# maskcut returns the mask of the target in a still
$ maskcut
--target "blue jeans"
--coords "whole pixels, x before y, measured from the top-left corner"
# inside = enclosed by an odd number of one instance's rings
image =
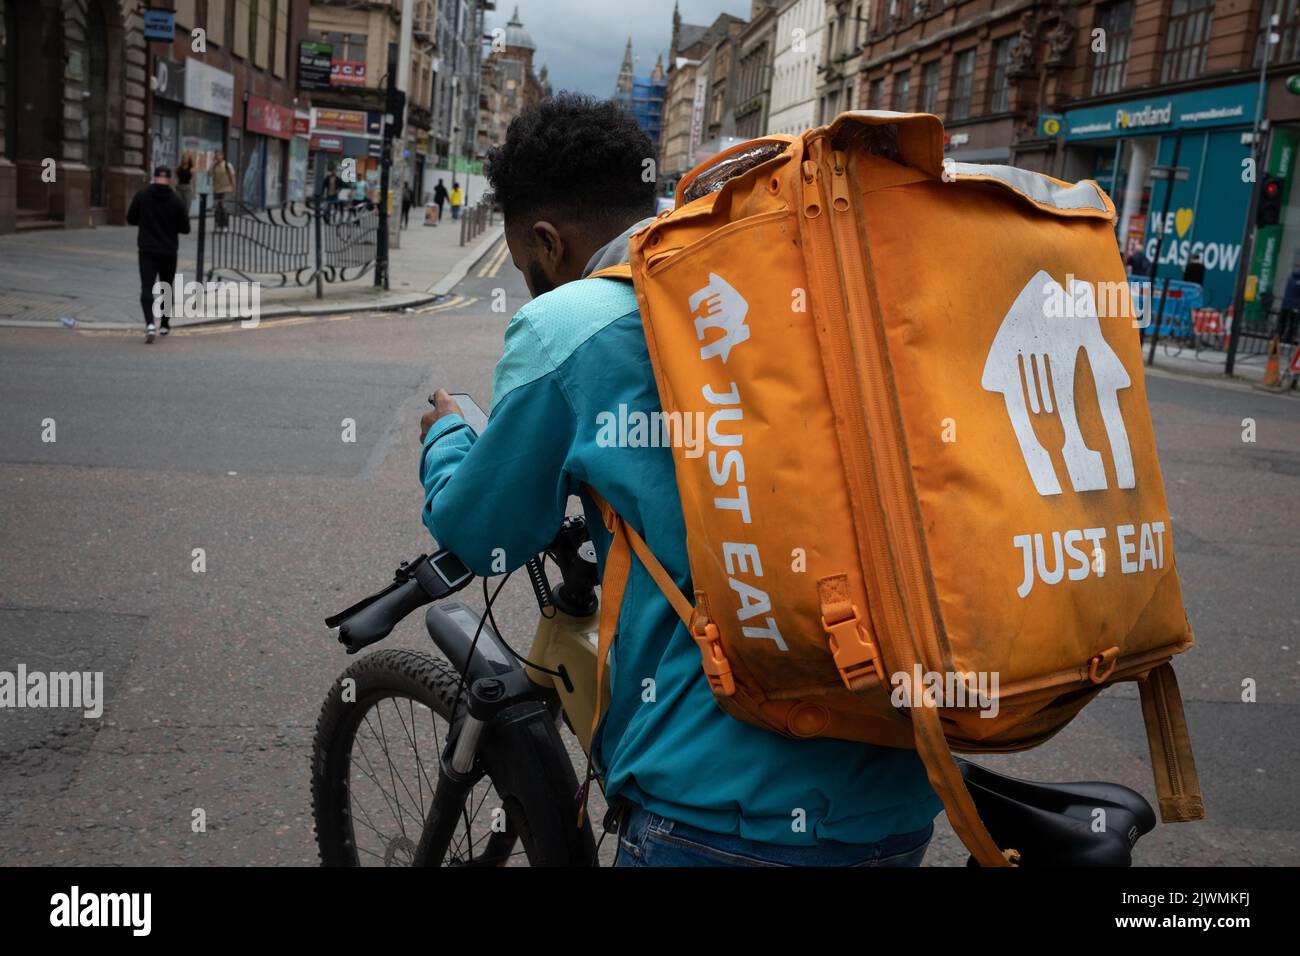
[[[855,845],[830,842],[807,846],[790,846],[752,841],[739,836],[714,833],[669,819],[632,805],[621,825],[615,866],[897,866],[920,866],[933,833],[933,822],[917,832],[893,835],[873,844]]]

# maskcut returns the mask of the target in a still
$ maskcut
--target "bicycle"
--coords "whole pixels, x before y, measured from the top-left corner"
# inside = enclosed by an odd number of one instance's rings
[[[481,615],[450,597],[473,581],[469,569],[447,550],[401,563],[390,586],[325,620],[351,655],[386,638],[401,620],[427,604],[426,628],[442,657],[419,651],[381,650],[355,661],[333,684],[317,720],[312,763],[312,803],[320,859],[326,865],[497,866],[526,860],[530,865],[594,866],[599,861],[591,823],[579,811],[589,779],[580,782],[558,730],[566,724],[589,756],[596,703],[596,655],[599,615],[597,558],[582,517],[568,517],[550,546],[524,565],[539,606],[539,621],[528,654],[518,655],[499,634],[491,607],[505,580],[490,595],[484,579],[486,608]],[[1141,794],[1111,783],[1044,784],[1010,778],[968,761],[958,761],[979,811],[999,845],[1018,849],[1023,865],[1130,865],[1133,845],[1155,826],[1155,813]],[[545,566],[550,560],[559,572],[560,585],[553,588]],[[1103,809],[1109,824],[1097,833],[1097,809]],[[377,790],[381,796],[367,807],[360,797]],[[430,758],[433,774],[420,755],[422,740]]]

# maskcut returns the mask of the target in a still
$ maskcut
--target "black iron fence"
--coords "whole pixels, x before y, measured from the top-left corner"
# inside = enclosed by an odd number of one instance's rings
[[[202,282],[224,279],[254,281],[278,287],[315,284],[317,299],[323,297],[323,283],[353,281],[374,267],[378,243],[379,215],[377,207],[369,201],[355,203],[313,199],[259,210],[234,200],[219,201],[209,208],[209,195],[200,196],[197,245],[197,272]]]

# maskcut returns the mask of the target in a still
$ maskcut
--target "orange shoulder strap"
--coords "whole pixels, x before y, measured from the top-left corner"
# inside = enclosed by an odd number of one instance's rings
[[[695,609],[650,550],[641,536],[623,520],[607,501],[589,486],[585,489],[602,514],[603,520],[612,537],[601,583],[600,617],[597,648],[595,704],[592,718],[587,778],[583,784],[583,799],[579,810],[578,825],[585,821],[587,797],[590,790],[590,774],[595,746],[595,734],[604,709],[604,686],[609,654],[618,624],[634,551],[683,622],[691,629]]]
[[[621,279],[631,281],[632,279],[631,263],[620,263],[618,264],[595,271],[585,278],[610,278]]]

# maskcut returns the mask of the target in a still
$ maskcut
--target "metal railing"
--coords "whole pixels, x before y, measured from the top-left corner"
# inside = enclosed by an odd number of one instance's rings
[[[278,286],[316,284],[316,298],[323,298],[323,282],[352,282],[374,266],[377,250],[379,217],[377,207],[369,201],[353,203],[314,199],[301,202],[288,202],[276,207],[258,209],[234,200],[225,200],[209,209],[209,195],[200,195],[197,247],[197,273],[203,283],[224,277],[241,280],[278,278]]]

